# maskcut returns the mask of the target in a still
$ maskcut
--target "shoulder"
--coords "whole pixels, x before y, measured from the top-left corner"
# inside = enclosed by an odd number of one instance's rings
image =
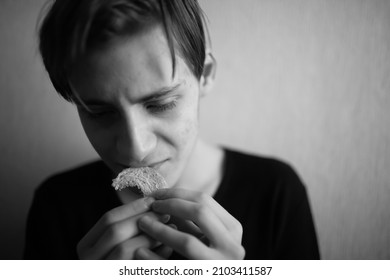
[[[295,169],[287,162],[277,158],[267,157],[230,149],[225,149],[226,153],[225,164],[226,164],[225,169],[227,173],[230,173],[231,180],[236,184],[248,189],[250,191],[257,194],[263,194],[268,197],[272,196],[285,197],[295,197],[299,200],[306,196],[306,191],[301,179]]]
[[[241,174],[247,176],[245,177],[253,178],[260,181],[263,177],[269,180],[282,180],[297,179],[298,175],[294,168],[287,162],[277,158],[267,157],[259,155],[252,154],[245,152],[230,149],[226,149],[226,164],[233,168]]]

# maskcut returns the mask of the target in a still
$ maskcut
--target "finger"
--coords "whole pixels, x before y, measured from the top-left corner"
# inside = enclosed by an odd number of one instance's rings
[[[210,206],[215,212],[220,219],[226,224],[227,228],[233,226],[232,219],[235,220],[235,218],[228,212],[218,203],[211,197],[200,192],[197,192],[181,188],[169,188],[165,189],[161,189],[157,190],[153,193],[153,197],[158,200],[162,199],[175,198],[179,198],[190,201],[196,202]]]
[[[170,247],[175,251],[189,259],[208,259],[213,252],[211,249],[206,246],[199,240],[195,237],[189,234],[181,232],[169,226],[153,220],[146,217],[144,217],[139,220],[139,225],[141,229],[146,233],[153,238]]]
[[[115,223],[128,218],[145,212],[150,210],[150,207],[154,200],[153,198],[150,197],[146,198],[142,198],[134,201],[134,202],[120,206],[109,211],[102,216],[102,217],[92,228],[84,237],[79,244],[79,249],[87,248],[95,244],[101,235],[106,229],[108,225]]]
[[[143,247],[146,248],[153,248],[158,246],[162,243],[160,243],[153,239],[145,235],[140,235],[138,236],[127,240],[118,245],[110,252],[106,258],[106,259],[113,260],[130,260],[135,258],[135,253],[138,249]]]
[[[172,223],[177,226],[177,227],[180,231],[188,233],[195,236],[199,238],[203,236],[204,235],[201,231],[198,226],[193,223],[192,221],[186,220],[185,220],[172,216],[170,220],[170,223]]]
[[[161,260],[168,259],[171,255],[173,251],[170,247],[163,245],[161,245],[154,253],[152,250],[143,247],[136,250],[135,255],[135,259],[142,260]]]
[[[195,202],[209,206],[222,222],[234,238],[236,240],[241,243],[242,233],[242,227],[235,217],[234,217],[228,212],[218,203],[211,197],[200,192],[197,192],[181,188],[170,188],[168,189],[160,189],[155,191],[152,195],[155,199],[160,200],[171,198],[180,198],[186,200]]]
[[[173,198],[168,199],[156,201],[152,204],[152,209],[157,212],[170,214],[182,219],[187,220],[193,221],[200,229],[203,233],[209,240],[212,246],[218,247],[225,246],[232,242],[232,238],[229,232],[224,225],[220,220],[213,212],[210,208],[205,205],[181,199]]]
[[[147,216],[154,220],[158,220],[163,223],[167,223],[170,217],[167,215],[158,215],[152,212],[147,212],[135,216],[125,220],[122,220],[108,227],[107,228],[97,242],[90,249],[90,253],[95,259],[99,259],[106,255],[110,251],[116,246],[121,243],[128,239],[130,239],[140,233],[139,229],[137,225],[138,220],[143,216]]]
[[[160,256],[160,257],[164,259],[168,259],[172,254],[173,253],[173,249],[170,247],[163,244],[164,245],[162,245],[155,250],[155,253]]]
[[[168,259],[172,254],[173,253],[173,249],[170,247],[163,244],[157,248],[156,249],[155,251],[157,255],[158,255],[164,259]],[[168,224],[168,226],[175,230],[177,229],[176,225],[172,224]]]
[[[135,253],[135,259],[138,260],[162,260],[163,258],[157,254],[146,248],[142,248],[144,247],[137,249]]]

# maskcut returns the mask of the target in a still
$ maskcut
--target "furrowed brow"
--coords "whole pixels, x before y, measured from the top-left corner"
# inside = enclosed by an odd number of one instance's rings
[[[169,94],[174,91],[181,86],[181,84],[180,82],[172,86],[166,87],[164,87],[158,90],[151,93],[146,96],[139,99],[139,102],[148,102],[159,99],[164,96]]]
[[[137,100],[136,103],[142,103],[149,102],[160,99],[161,98],[169,94],[174,91],[181,86],[181,85],[183,83],[179,82],[173,86],[163,87]],[[80,96],[76,94],[76,98],[72,101],[78,106],[79,106],[83,107],[88,110],[90,106],[104,106],[111,105],[106,102],[102,100],[93,98],[91,99],[87,99],[83,100]]]

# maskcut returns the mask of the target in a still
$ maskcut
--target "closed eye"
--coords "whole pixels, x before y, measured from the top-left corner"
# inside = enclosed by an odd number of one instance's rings
[[[88,112],[89,115],[94,118],[98,118],[110,115],[114,113],[113,111],[92,111]]]
[[[100,118],[104,117],[113,116],[116,112],[115,110],[108,108],[92,108],[90,107],[87,109],[83,107],[79,107],[80,110],[86,115],[91,118]]]
[[[156,101],[154,102],[150,102],[146,104],[145,105],[146,108],[151,112],[155,114],[162,113],[172,110],[177,106],[177,99],[174,99],[167,102]]]

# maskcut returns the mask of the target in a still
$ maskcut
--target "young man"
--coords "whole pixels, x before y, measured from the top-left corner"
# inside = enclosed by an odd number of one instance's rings
[[[134,0],[98,0],[78,1],[56,0],[40,28],[40,48],[44,63],[55,88],[63,97],[76,105],[84,129],[90,141],[102,160],[55,176],[46,181],[36,192],[28,219],[25,258],[58,259],[163,259],[167,258],[210,259],[319,258],[316,237],[305,189],[297,176],[289,166],[276,160],[252,156],[208,144],[198,138],[198,115],[200,98],[211,90],[217,65],[206,44],[202,12],[196,0],[179,1],[159,0],[138,1]],[[111,186],[111,180],[124,168],[145,166],[155,168],[167,181],[169,188],[157,191],[151,197],[143,198],[131,188],[116,192]]]

